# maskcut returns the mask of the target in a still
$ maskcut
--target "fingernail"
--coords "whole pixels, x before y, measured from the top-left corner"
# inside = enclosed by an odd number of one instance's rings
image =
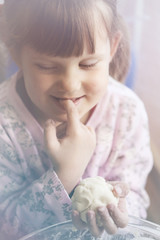
[[[94,212],[90,211],[92,212],[87,212],[87,220],[92,220],[93,219],[95,215]]]
[[[73,210],[72,213],[74,217],[77,217],[79,215],[77,211],[75,210]]]
[[[98,210],[99,213],[103,213],[106,209],[106,207],[99,207]]]
[[[122,190],[120,186],[115,186],[115,190],[118,195],[121,195],[122,194]]]
[[[51,119],[48,119],[45,123],[45,127],[49,127],[51,124]]]

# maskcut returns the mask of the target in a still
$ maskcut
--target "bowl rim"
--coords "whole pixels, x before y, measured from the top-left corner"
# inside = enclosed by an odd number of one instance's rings
[[[132,215],[133,216],[129,215],[129,222],[125,229],[120,228],[120,232],[125,232],[125,231],[127,228],[132,229],[138,229],[147,232],[149,234],[155,235],[153,236],[155,237],[159,237],[160,235],[160,225],[157,224],[153,222],[151,222],[147,220],[142,219]],[[67,224],[72,224],[72,220],[68,220],[48,226],[39,230],[37,230],[22,237],[17,240],[28,240],[28,238],[33,236],[39,233],[43,232],[52,228],[59,227]],[[147,229],[149,228],[152,229],[156,232],[155,233],[151,232],[150,233]],[[77,231],[79,231],[78,229]],[[74,225],[73,226],[74,228]]]

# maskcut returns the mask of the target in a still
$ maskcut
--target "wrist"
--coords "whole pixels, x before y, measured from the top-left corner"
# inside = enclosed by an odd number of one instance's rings
[[[73,176],[73,171],[68,171],[70,172],[56,172],[57,175],[64,187],[68,194],[72,194],[71,193],[79,183],[82,177],[82,175],[80,174],[74,174]]]

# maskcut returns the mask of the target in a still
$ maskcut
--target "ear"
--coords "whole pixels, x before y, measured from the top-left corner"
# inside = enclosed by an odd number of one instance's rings
[[[110,57],[110,62],[111,62],[117,50],[117,49],[122,37],[122,33],[120,31],[116,32],[116,33],[113,38],[111,42],[111,46]]]

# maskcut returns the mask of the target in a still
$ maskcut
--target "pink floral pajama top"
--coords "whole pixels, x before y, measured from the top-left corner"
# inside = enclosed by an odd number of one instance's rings
[[[17,74],[0,85],[0,235],[2,239],[16,239],[28,233],[55,223],[67,220],[71,218],[71,200],[57,176],[53,168],[52,162],[47,155],[44,148],[43,139],[43,130],[27,109],[16,92],[16,88]],[[145,189],[146,179],[152,167],[153,162],[150,147],[150,143],[148,127],[148,121],[143,104],[133,91],[110,77],[108,89],[102,99],[96,107],[87,124],[91,126],[95,129],[97,140],[96,148],[82,178],[91,177],[99,175],[110,181],[118,180],[127,182],[130,186],[131,190],[127,198],[127,202],[129,214],[135,215],[145,219],[146,215],[146,210],[149,204],[149,199]]]

